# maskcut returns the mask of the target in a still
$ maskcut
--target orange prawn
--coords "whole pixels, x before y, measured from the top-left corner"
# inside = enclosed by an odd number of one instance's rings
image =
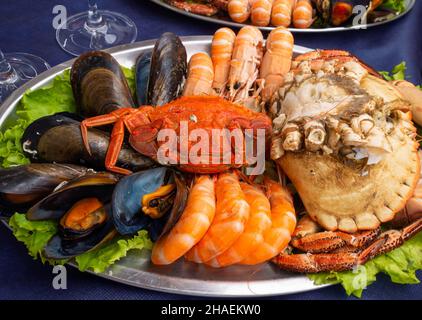
[[[283,27],[278,27],[272,31],[268,37],[266,45],[267,50],[264,56],[260,69],[260,78],[265,80],[263,89],[261,95],[263,101],[266,102],[270,100],[274,93],[284,82],[284,75],[289,72],[291,67],[294,43],[294,39],[293,36],[289,30]]]
[[[237,175],[233,173],[225,173],[219,175],[215,186],[217,203],[215,216],[213,222],[204,236],[185,256],[187,260],[199,263],[203,263],[208,261],[219,255],[229,248],[239,237],[243,232],[246,224],[249,218],[250,207],[241,188]]]
[[[250,26],[245,26],[238,33],[235,40],[228,82],[228,100],[242,103],[249,98],[249,92],[257,79],[259,74],[259,68],[263,55],[263,36],[261,32],[258,28]]]
[[[296,225],[296,217],[292,199],[290,193],[278,183],[267,178],[264,178],[264,183],[271,206],[271,212],[272,226],[264,234],[264,243],[255,249],[241,264],[253,265],[265,262],[276,256],[285,249],[291,240],[291,236],[295,229]]]
[[[264,239],[263,235],[271,226],[271,213],[270,202],[263,192],[257,187],[245,183],[241,183],[242,190],[250,207],[250,216],[245,228],[245,230],[229,249],[223,252],[222,254],[207,262],[207,264],[216,267],[222,267],[234,264],[246,259],[255,249],[263,244]]]
[[[186,207],[180,218],[171,231],[156,242],[152,251],[152,262],[157,265],[165,265],[170,264],[180,258],[202,239],[214,218],[216,205],[215,202],[215,191],[213,179],[206,175],[202,175],[196,181],[191,190],[188,198]]]
[[[271,24],[277,27],[280,26],[287,27],[285,28],[290,27],[293,10],[296,0],[276,0],[273,2],[273,6],[271,16]]]
[[[228,9],[229,15],[233,21],[237,22],[238,23],[242,23],[246,21],[250,16],[251,12],[251,4],[253,0],[230,0],[228,4]]]
[[[213,63],[214,69],[214,78],[212,87],[217,94],[224,94],[224,89],[227,84],[230,68],[230,63],[233,51],[236,35],[231,29],[227,28],[219,28],[214,35],[212,42],[211,49],[211,58]]]
[[[298,0],[294,8],[292,18],[293,16],[293,24],[295,28],[305,29],[310,27],[312,24],[314,20],[313,19],[313,10],[312,5],[310,0]]]
[[[210,57],[207,53],[200,52],[193,55],[191,58],[189,63],[187,80],[184,89],[183,96],[188,96],[211,95],[212,93],[212,85],[214,78],[214,71],[213,64]]]
[[[252,2],[251,15],[251,20],[253,25],[258,26],[264,27],[269,25],[271,19],[271,15],[273,0],[255,0]]]

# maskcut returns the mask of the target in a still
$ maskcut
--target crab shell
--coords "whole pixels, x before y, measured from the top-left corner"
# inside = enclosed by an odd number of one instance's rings
[[[306,151],[296,152],[286,151],[277,162],[293,183],[299,194],[310,216],[324,228],[331,231],[339,230],[351,233],[361,230],[369,230],[376,229],[382,223],[392,220],[398,212],[404,208],[406,203],[413,194],[420,175],[420,165],[418,153],[418,144],[415,139],[416,130],[411,121],[411,112],[398,111],[401,116],[388,137],[392,150],[378,163],[366,166],[364,175],[362,169],[354,166],[347,165],[337,157],[331,155]],[[403,110],[406,110],[406,103],[400,93],[390,83],[368,74],[359,85],[372,96],[377,96],[382,98],[386,104],[393,101],[403,103]]]

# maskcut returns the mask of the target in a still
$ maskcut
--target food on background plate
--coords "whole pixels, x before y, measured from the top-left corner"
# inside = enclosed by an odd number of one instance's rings
[[[370,266],[399,252],[409,260],[411,248],[422,248],[418,232],[422,227],[419,191],[416,187],[420,170],[416,133],[411,114],[418,120],[417,87],[382,80],[378,73],[347,52],[339,51],[315,51],[293,58],[293,37],[287,29],[279,27],[271,32],[266,43],[259,29],[248,26],[236,33],[227,28],[217,30],[209,51],[193,53],[189,65],[183,44],[175,34],[166,33],[158,40],[152,52],[144,52],[137,60],[134,77],[105,52],[91,52],[80,56],[72,67],[70,80],[58,77],[51,87],[27,93],[22,100],[23,110],[29,113],[39,94],[43,97],[43,107],[51,99],[51,108],[19,122],[0,137],[0,149],[15,155],[6,162],[24,165],[2,170],[0,179],[19,172],[18,178],[1,189],[2,199],[8,199],[8,209],[28,213],[12,215],[9,222],[17,238],[26,244],[30,253],[52,263],[74,259],[80,269],[101,272],[134,249],[152,249],[152,263],[159,265],[171,264],[182,258],[216,268],[238,264],[251,265],[271,261],[283,269],[297,272],[318,273],[317,283],[340,281],[347,287],[350,276],[338,271]],[[163,166],[156,155],[160,145],[157,135],[161,128],[177,128],[181,120],[188,121],[190,128],[241,130],[243,136],[247,129],[264,129],[268,147],[272,136],[271,152],[278,174],[271,170],[257,176],[246,176],[249,161],[234,165],[235,149],[230,156],[231,162],[223,165],[182,163],[179,158],[170,166]],[[33,172],[37,168],[52,166],[65,171],[62,178]],[[407,266],[408,277],[401,276],[400,282],[413,281],[412,272],[422,267],[415,256],[415,263]],[[380,271],[391,273],[392,260],[371,269],[374,274]],[[307,183],[320,176],[324,172],[325,187],[320,191],[317,183]],[[218,148],[217,154],[206,154],[210,158],[222,158],[224,152]],[[352,175],[353,179],[336,181],[336,176]],[[364,195],[370,189],[384,192],[372,193],[371,200]],[[296,225],[296,213],[307,212]],[[129,143],[124,142],[125,128],[129,129]],[[350,206],[341,197],[351,197],[354,205]],[[150,106],[133,107],[136,100]],[[19,184],[31,186],[16,193]],[[1,149],[3,141],[9,141],[7,149]],[[66,97],[59,106],[57,96]],[[257,151],[264,156],[266,148]]]
[[[342,1],[338,0],[192,0],[162,0],[165,2],[179,9],[199,15],[230,18],[233,22],[250,24],[255,26],[264,27],[270,26],[275,27],[279,26],[297,28],[297,29],[337,27],[342,26],[351,26],[353,19],[357,16],[357,12],[361,12],[368,23],[373,23],[388,20],[406,10],[405,4],[405,0],[346,0]],[[354,10],[354,6],[361,6],[364,10]]]

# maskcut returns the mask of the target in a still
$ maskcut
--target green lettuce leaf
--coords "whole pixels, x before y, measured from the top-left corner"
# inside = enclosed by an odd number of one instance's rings
[[[391,72],[391,73],[387,71],[380,71],[379,73],[388,81],[401,80],[405,80],[406,76],[405,75],[407,69],[406,62],[405,63],[404,61],[399,64],[395,66]]]
[[[42,221],[31,221],[27,220],[25,214],[16,213],[9,219],[9,225],[12,229],[13,233],[17,240],[24,243],[27,248],[30,255],[35,258],[41,257],[43,249],[47,243],[51,238],[57,231],[57,223],[53,221],[48,220]]]
[[[0,134],[0,165],[3,167],[9,167],[13,165],[20,165],[30,163],[23,153],[21,143],[21,138],[26,127],[31,123],[41,117],[60,112],[75,112],[75,104],[69,78],[69,70],[66,70],[63,74],[56,77],[50,85],[33,91],[26,92],[18,105],[16,113],[18,118],[15,124]]]
[[[380,7],[380,9],[390,9],[398,13],[401,13],[405,11],[406,10],[405,1],[403,0],[385,0]]]
[[[91,270],[97,273],[103,272],[115,262],[124,257],[125,257],[130,250],[139,249],[137,250],[146,249],[152,249],[152,243],[148,236],[147,230],[140,230],[137,235],[132,238],[127,239],[119,237],[112,240],[100,248],[85,253],[76,257],[75,259],[81,271]]]
[[[352,271],[340,272],[331,272],[315,274],[309,274],[308,276],[316,285],[327,284],[341,284],[348,295],[354,295],[360,298],[365,289],[376,280],[376,275],[380,273],[386,274],[390,277],[392,282],[400,284],[417,284],[420,282],[416,275],[416,271],[422,269],[422,233],[420,233],[400,247],[388,253],[377,257]]]

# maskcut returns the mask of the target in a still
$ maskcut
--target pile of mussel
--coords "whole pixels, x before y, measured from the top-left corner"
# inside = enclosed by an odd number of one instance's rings
[[[94,51],[81,55],[71,67],[71,83],[77,108],[77,114],[62,113],[40,118],[28,126],[22,137],[22,147],[31,164],[0,170],[0,205],[2,212],[26,212],[28,220],[55,220],[58,224],[58,231],[44,248],[45,257],[55,259],[68,259],[97,247],[117,235],[133,235],[142,229],[147,229],[153,242],[171,229],[184,209],[188,193],[187,180],[174,169],[159,166],[152,160],[138,153],[125,142],[118,159],[118,165],[136,173],[125,177],[105,172],[104,163],[110,139],[110,128],[90,129],[88,133],[91,152],[87,152],[82,140],[80,123],[84,118],[109,113],[117,109],[144,105],[161,106],[180,96],[186,76],[187,64],[186,50],[180,39],[172,33],[165,33],[157,42],[152,52],[145,52],[138,58],[135,71],[136,81],[136,99],[132,96],[128,83],[118,62],[109,53]]]

